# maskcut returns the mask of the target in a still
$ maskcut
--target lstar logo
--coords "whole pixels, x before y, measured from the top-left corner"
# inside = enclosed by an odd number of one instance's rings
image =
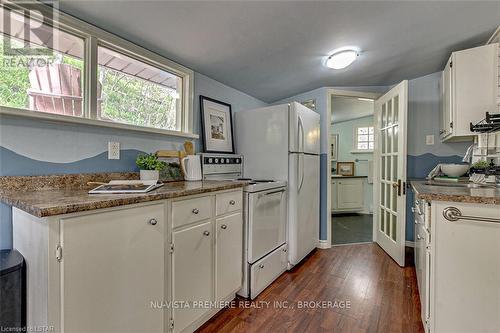
[[[0,9],[2,13],[4,44],[4,54],[8,56],[51,56],[54,45],[54,33],[52,25],[54,24],[54,15],[58,1],[46,1],[45,3],[53,7],[52,11],[48,5],[49,10],[44,10],[43,13],[37,9],[41,4],[35,0],[12,1],[10,2],[1,0],[0,5]],[[24,7],[18,9],[14,6],[10,9],[9,3],[16,5],[21,5]],[[8,7],[1,6],[6,3]]]

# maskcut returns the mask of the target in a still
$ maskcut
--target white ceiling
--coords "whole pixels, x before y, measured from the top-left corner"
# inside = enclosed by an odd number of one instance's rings
[[[60,0],[59,5],[62,10],[159,53],[226,84],[267,102],[271,102],[322,86],[388,85],[434,72],[442,68],[451,51],[483,44],[500,22],[500,1],[456,1],[280,1],[174,1],[150,0],[142,1],[120,0]],[[356,63],[344,70],[334,71],[323,66],[324,59],[332,50],[349,45],[358,46],[363,51]]]
[[[372,101],[360,100],[355,97],[337,96],[332,96],[332,108],[331,123],[337,123],[349,120],[356,119],[368,116],[373,115],[374,111],[374,102]]]

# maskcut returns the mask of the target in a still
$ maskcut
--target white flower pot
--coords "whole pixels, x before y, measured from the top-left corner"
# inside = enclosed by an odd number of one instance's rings
[[[140,170],[140,180],[145,181],[158,181],[159,179],[159,171],[157,170]]]

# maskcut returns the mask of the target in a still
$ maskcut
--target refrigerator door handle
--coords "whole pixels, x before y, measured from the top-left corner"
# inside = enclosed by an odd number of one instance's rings
[[[304,150],[304,131],[302,119],[299,114],[298,116],[298,127],[299,131],[298,136],[301,136],[301,138],[298,137],[298,150],[299,152],[303,152]],[[302,147],[301,145],[302,143]]]
[[[305,155],[301,154],[299,156],[299,171],[302,170],[299,174],[301,178],[300,179],[299,185],[298,192],[300,192],[303,185],[304,179],[304,156]],[[300,161],[302,158],[302,167],[300,167]]]

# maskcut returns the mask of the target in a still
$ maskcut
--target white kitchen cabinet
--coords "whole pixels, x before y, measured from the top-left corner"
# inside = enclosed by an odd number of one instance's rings
[[[52,326],[55,332],[165,332],[163,311],[151,309],[150,301],[161,300],[165,297],[165,241],[165,212],[163,203],[136,206],[131,206],[45,218],[37,218],[15,208],[13,209],[14,247],[22,253],[27,263],[27,297],[28,309],[27,322],[28,326]]]
[[[341,212],[356,211],[363,210],[364,206],[364,185],[363,187],[364,178],[352,178],[338,179],[332,179],[332,187],[331,185],[332,196],[331,194],[332,211],[337,212]]]
[[[217,218],[216,223],[216,278],[217,282],[216,291],[216,301],[223,301],[227,296],[239,290],[242,284],[243,250],[242,244],[243,240],[243,235],[242,214],[239,212],[225,217]]]
[[[470,131],[470,122],[475,123],[484,118],[486,112],[498,112],[498,43],[453,52],[443,71],[442,78],[442,101],[440,137],[443,141],[457,141],[470,140],[475,133]]]
[[[25,258],[27,265],[27,325],[31,327],[40,326],[58,332],[192,332],[220,310],[215,301],[231,301],[242,284],[242,189],[206,193],[197,195],[42,218],[36,217],[13,207],[13,245]],[[220,215],[216,213],[217,196],[219,199]]]
[[[426,288],[426,292],[429,296],[427,307],[429,311],[429,332],[500,332],[500,224],[493,221],[500,219],[500,205],[473,204],[452,202],[431,201],[431,241],[430,250],[427,254],[427,277],[430,281]],[[450,210],[458,210],[464,217],[457,220],[450,220],[445,217]],[[474,220],[466,217],[479,218],[479,220]]]
[[[236,293],[242,286],[242,276],[243,224],[241,206],[243,193],[240,189],[236,190],[217,192],[211,195],[203,195],[186,198],[179,198],[172,201],[171,224],[172,228],[171,249],[172,273],[172,295],[171,300],[174,305],[170,315],[170,329],[174,332],[192,332],[221,309],[217,306],[233,299]],[[199,220],[199,214],[203,214],[204,220]],[[204,212],[198,207],[204,207]]]
[[[179,303],[184,302],[204,302],[213,300],[213,284],[214,280],[213,261],[213,246],[212,221],[208,221],[179,231],[172,232],[172,241],[174,249],[172,257],[172,300]],[[210,308],[202,306],[193,306],[192,303],[189,308],[177,307],[173,307],[173,318],[175,322],[174,332],[180,332],[207,312]]]

